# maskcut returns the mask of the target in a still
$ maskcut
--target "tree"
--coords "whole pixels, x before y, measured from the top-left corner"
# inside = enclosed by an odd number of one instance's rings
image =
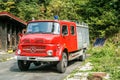
[[[14,10],[15,8],[15,2],[11,2],[3,1],[5,2],[1,2],[0,5],[0,11],[4,11],[11,12],[13,8]]]
[[[80,16],[82,16],[82,20],[88,23],[90,27],[90,34],[92,34],[91,37],[99,37],[97,36],[104,37],[108,37],[113,35],[119,31],[118,26],[119,28],[119,21],[118,17],[119,9],[120,8],[118,4],[119,2],[120,4],[120,1],[118,0],[91,0],[89,1],[85,4],[84,5],[80,5],[79,12]],[[114,28],[111,28],[112,27]]]
[[[32,17],[36,18],[34,19],[38,19],[38,18],[40,14],[39,5],[37,3],[33,2],[25,3],[27,2],[22,1],[21,2],[17,4],[16,9],[17,7],[18,12],[17,16],[21,17],[20,18],[25,20],[26,21],[32,20]]]
[[[33,16],[36,19],[53,19],[53,16],[58,15],[59,17],[59,19],[66,20],[74,20],[82,22],[84,22],[88,23],[90,31],[90,36],[91,38],[98,37],[98,36],[103,37],[107,36],[108,37],[112,35],[113,35],[119,31],[120,26],[120,0],[0,0],[0,11],[5,11],[10,12],[24,20],[27,21],[31,20]]]

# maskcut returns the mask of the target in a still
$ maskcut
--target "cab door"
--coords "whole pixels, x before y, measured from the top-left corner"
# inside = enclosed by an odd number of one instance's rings
[[[77,50],[77,40],[76,27],[74,24],[71,24],[70,27],[70,42],[71,52],[72,52]]]
[[[69,30],[69,26],[67,24],[63,24],[62,27],[62,40],[64,45],[68,50],[68,52],[72,51],[69,49],[71,49],[70,44],[70,39]]]

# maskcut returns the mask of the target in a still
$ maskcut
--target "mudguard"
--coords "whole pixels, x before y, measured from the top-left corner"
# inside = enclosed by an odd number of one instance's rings
[[[62,54],[65,49],[67,49],[64,43],[63,45],[61,45],[59,46],[59,50],[57,51],[57,55],[59,58],[60,61],[62,58]]]

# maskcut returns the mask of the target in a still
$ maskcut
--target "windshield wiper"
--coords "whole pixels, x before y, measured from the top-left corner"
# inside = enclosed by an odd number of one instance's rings
[[[41,31],[37,31],[39,32],[27,32],[27,34],[31,34],[38,33],[45,33]]]
[[[48,34],[53,34],[53,32],[46,32],[40,31],[38,32],[28,32],[25,34],[33,34],[37,33]]]
[[[39,33],[46,34],[52,34],[54,32],[41,32]]]
[[[32,34],[34,32],[26,32],[26,34]]]

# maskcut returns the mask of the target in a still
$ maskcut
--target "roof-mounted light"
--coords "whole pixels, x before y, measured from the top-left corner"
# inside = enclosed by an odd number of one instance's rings
[[[58,20],[58,15],[55,15],[54,18],[54,20]]]

